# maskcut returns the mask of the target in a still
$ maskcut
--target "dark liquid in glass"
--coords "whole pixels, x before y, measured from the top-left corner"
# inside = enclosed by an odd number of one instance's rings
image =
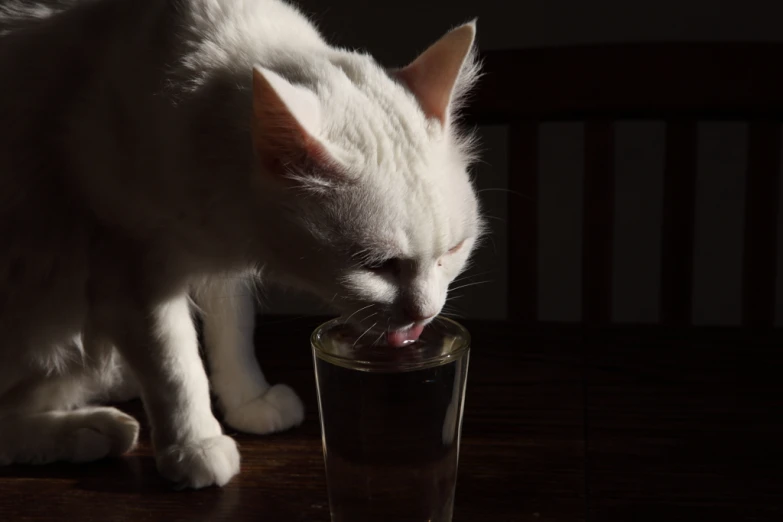
[[[316,357],[316,361],[332,520],[342,522],[450,522],[452,518],[459,448],[459,436],[462,407],[461,383],[467,369],[468,357],[466,353],[462,358],[437,366],[405,371],[369,371],[341,366]]]

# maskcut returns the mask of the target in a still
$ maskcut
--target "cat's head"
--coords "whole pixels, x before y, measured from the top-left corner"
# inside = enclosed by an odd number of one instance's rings
[[[296,84],[267,69],[257,68],[254,73],[254,141],[265,190],[273,192],[280,211],[266,258],[272,271],[315,293],[338,309],[345,317],[381,334],[386,331],[389,343],[399,345],[416,338],[425,324],[442,311],[450,283],[462,272],[481,233],[481,220],[476,195],[467,171],[470,158],[470,141],[454,127],[456,109],[478,74],[473,52],[475,23],[454,28],[404,69],[385,71],[368,56],[342,52],[334,54],[318,73],[318,81],[309,85]]]

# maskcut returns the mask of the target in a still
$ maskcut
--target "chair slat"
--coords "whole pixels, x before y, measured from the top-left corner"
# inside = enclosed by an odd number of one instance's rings
[[[538,320],[538,205],[537,201],[538,185],[538,149],[539,143],[538,122],[520,121],[511,124],[509,130],[508,157],[509,161],[508,228],[509,254],[508,275],[509,280],[508,295],[508,319],[526,322]]]
[[[748,155],[746,188],[742,304],[742,321],[745,326],[769,327],[773,325],[775,312],[775,284],[777,273],[777,224],[779,208],[779,188],[781,148],[781,127],[779,122],[754,121],[749,124],[748,139]]]
[[[693,263],[695,206],[695,191],[697,167],[697,124],[692,121],[667,121],[664,180],[661,269],[660,322],[664,324],[677,325],[691,325],[692,319]]]
[[[587,121],[585,126],[583,210],[582,279],[582,320],[587,323],[610,323],[612,314],[612,283],[614,203],[615,181],[614,174],[614,124],[610,121]]]

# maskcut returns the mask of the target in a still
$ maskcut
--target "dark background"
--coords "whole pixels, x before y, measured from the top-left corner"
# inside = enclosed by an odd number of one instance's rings
[[[588,276],[588,302],[611,302],[614,323],[659,323],[660,287],[667,289],[664,310],[683,295],[670,289],[681,280],[661,268],[662,242],[670,247],[684,219],[662,232],[662,215],[677,215],[678,201],[689,210],[691,199],[676,190],[663,209],[665,122],[652,120],[616,122],[610,149],[594,120],[586,131],[583,121],[544,123],[538,130],[538,173],[509,168],[507,157],[530,156],[518,117],[512,134],[506,126],[481,127],[484,155],[474,174],[494,232],[476,256],[475,281],[491,281],[458,291],[474,343],[461,444],[455,522],[666,522],[783,522],[783,386],[783,329],[766,330],[767,298],[761,305],[763,328],[691,328],[692,324],[739,325],[743,291],[753,297],[764,292],[743,290],[743,271],[759,274],[762,284],[772,270],[758,259],[783,245],[783,223],[778,212],[777,241],[766,212],[773,206],[763,190],[774,177],[774,146],[783,109],[782,94],[769,96],[776,127],[752,125],[756,154],[748,154],[748,124],[715,121],[698,125],[692,282],[693,298],[688,320],[662,326],[531,325],[516,321],[481,321],[506,318],[509,282],[519,284],[519,273],[538,276],[538,320],[581,322],[584,243],[589,274],[601,274],[590,261],[605,261],[600,241],[610,235],[582,222],[605,215],[593,189],[609,170],[614,183],[611,286]],[[308,414],[302,427],[267,437],[239,435],[244,471],[225,488],[173,493],[156,472],[146,422],[140,446],[132,456],[85,465],[0,467],[0,521],[98,520],[315,522],[329,519],[315,383],[307,336],[321,318],[268,318],[257,325],[257,354],[269,381],[289,383],[303,398]],[[417,1],[305,0],[301,3],[334,43],[367,49],[388,65],[403,65],[451,27],[478,15],[478,38],[482,51],[608,43],[783,41],[783,1],[724,0],[533,0]],[[678,44],[650,74],[636,72],[638,78],[657,80],[656,87],[677,84],[668,61],[674,61],[696,83],[725,103],[744,89],[722,89],[700,71],[717,69],[710,60],[702,70]],[[623,97],[618,87],[626,69],[594,66],[608,60],[605,48],[586,70],[607,75],[571,80],[571,95],[591,91],[587,85],[612,86],[598,106]],[[534,75],[520,70],[520,92],[542,84],[534,107],[562,99],[548,80],[558,71],[539,65]],[[744,62],[781,71],[783,47],[744,49],[726,70],[742,71]],[[515,250],[537,222],[536,271],[508,267],[509,239]],[[268,302],[272,313],[314,314],[322,310],[307,299],[275,291]],[[599,161],[585,174],[585,135],[594,149],[614,151],[614,170]],[[748,228],[764,239],[760,249],[748,248],[744,238],[747,194],[759,203]],[[668,135],[686,135],[673,159],[691,158],[690,127],[669,121]],[[503,190],[519,176],[539,179],[535,193],[509,197]],[[533,219],[508,225],[508,203],[537,209]],[[783,276],[777,275],[776,321],[783,326]],[[628,97],[648,102],[662,91],[639,87]],[[678,84],[658,105],[675,106],[684,85]],[[764,75],[764,86],[783,86],[783,74]],[[145,422],[139,401],[122,406]],[[764,160],[754,166],[748,191],[747,156]],[[759,254],[743,268],[743,251]],[[485,97],[504,99],[497,85]],[[754,101],[767,90],[753,84]],[[531,53],[523,53],[510,61],[525,63]],[[694,174],[689,161],[677,173]],[[637,48],[626,54],[638,64]]]
[[[386,65],[403,65],[452,26],[478,16],[478,42],[481,50],[635,42],[738,42],[783,41],[783,2],[768,1],[656,0],[633,1],[615,0],[534,0],[514,2],[495,0],[456,3],[448,0],[369,2],[358,0],[303,0],[298,3],[316,21],[328,39],[339,45],[368,50]],[[696,195],[692,316],[694,325],[735,325],[740,323],[747,124],[721,121],[700,124]],[[660,245],[663,180],[664,123],[660,121],[617,123],[615,155],[615,217],[613,258],[612,321],[622,323],[655,323],[659,320]],[[540,131],[540,164],[538,193],[511,197],[512,204],[525,205],[532,197],[538,201],[539,320],[574,322],[581,321],[581,251],[584,124],[577,121],[543,124]],[[483,147],[482,161],[474,170],[481,198],[492,227],[492,235],[475,257],[474,281],[489,281],[455,292],[457,306],[466,318],[506,319],[508,283],[507,242],[515,237],[507,231],[507,127],[501,126],[480,127]],[[267,303],[271,313],[311,314],[323,310],[306,297],[273,290]],[[783,326],[783,278],[777,277],[776,325]],[[783,219],[779,216],[779,229],[778,250],[783,243]]]

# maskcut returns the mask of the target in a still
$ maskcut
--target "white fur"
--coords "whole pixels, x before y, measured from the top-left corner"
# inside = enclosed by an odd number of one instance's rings
[[[136,443],[140,427],[136,420],[114,408],[104,407],[86,407],[73,411],[55,411],[6,417],[4,421],[9,425],[0,432],[0,465],[14,462],[40,464],[58,461],[86,462],[112,455],[119,455],[131,449]]]
[[[6,2],[0,9],[0,238],[0,463],[90,460],[127,451],[135,443],[139,425],[115,409],[86,407],[91,403],[141,395],[153,429],[158,468],[168,478],[191,488],[224,484],[239,471],[239,453],[211,412],[208,380],[199,354],[189,299],[204,313],[206,351],[212,371],[212,387],[229,425],[258,434],[289,428],[303,420],[303,406],[290,387],[268,384],[253,355],[253,300],[244,282],[253,272],[320,295],[345,315],[368,307],[353,320],[382,329],[409,327],[406,311],[424,317],[440,312],[450,283],[464,267],[481,230],[476,198],[467,173],[470,140],[461,135],[450,117],[445,124],[425,118],[414,96],[368,56],[331,47],[296,9],[277,0],[66,0],[43,2]],[[333,161],[330,174],[289,163],[285,184],[259,163],[251,143],[252,68],[268,72],[270,82],[303,127],[323,144]],[[469,55],[454,90],[453,114],[476,76],[477,66]],[[397,258],[395,273],[367,268],[366,262]]]
[[[204,327],[205,343],[211,370],[211,383],[228,425],[245,432],[263,434],[284,430],[302,423],[304,416],[304,407],[292,389],[282,384],[270,386],[264,376],[255,357],[253,338],[255,322],[254,307],[254,297],[251,289],[244,280],[236,278],[218,279],[200,286],[195,293],[195,299],[205,318]]]

